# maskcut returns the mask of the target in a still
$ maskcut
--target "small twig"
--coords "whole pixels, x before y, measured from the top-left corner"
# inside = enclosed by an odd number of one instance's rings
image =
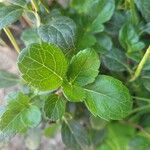
[[[36,4],[34,0],[31,0],[31,3],[33,7],[34,11],[31,12],[34,13],[35,17],[37,21],[37,27],[39,27],[41,23],[40,18],[38,14],[38,6],[37,8]]]
[[[141,111],[145,110],[150,109],[150,105],[144,105],[146,106],[139,107],[132,110],[129,114],[130,115],[135,113]]]
[[[139,64],[136,70],[134,76],[130,79],[130,83],[131,82],[135,80],[139,77],[144,66],[150,56],[150,45],[147,50]]]
[[[20,49],[14,37],[9,29],[10,28],[3,28],[4,31],[8,37],[14,47],[18,54],[20,51]]]
[[[133,98],[139,100],[147,102],[150,102],[150,99],[141,97],[132,96]]]
[[[126,121],[122,120],[121,122],[120,120],[120,123],[125,124],[127,124],[135,128],[140,130],[141,131],[149,138],[150,138],[150,132],[146,130],[141,126],[132,122],[128,121]]]

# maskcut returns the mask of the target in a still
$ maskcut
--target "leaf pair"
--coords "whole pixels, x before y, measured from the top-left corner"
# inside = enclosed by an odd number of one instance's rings
[[[125,86],[118,80],[108,76],[101,75],[96,78],[99,72],[98,70],[100,65],[100,61],[98,56],[93,49],[88,49],[81,51],[76,55],[72,59],[70,63],[69,68],[65,57],[61,50],[56,46],[51,44],[44,43],[40,44],[32,44],[21,52],[18,61],[19,70],[21,71],[23,79],[36,88],[44,91],[49,90],[53,90],[57,89],[62,86],[63,87],[63,91],[66,97],[71,101],[85,101],[85,103],[88,108],[95,116],[99,116],[107,120],[112,119],[118,120],[124,117],[128,114],[131,109],[132,105],[131,98],[129,92]],[[58,107],[54,112],[57,112],[58,108],[64,111],[65,110],[60,108],[61,102],[57,103],[58,98],[51,96],[47,103],[54,102],[54,106]],[[68,81],[65,79],[67,74]],[[47,113],[53,114],[53,112],[48,112]],[[51,111],[54,109],[48,109]],[[62,113],[59,113],[61,117]],[[90,85],[88,84],[93,83]]]

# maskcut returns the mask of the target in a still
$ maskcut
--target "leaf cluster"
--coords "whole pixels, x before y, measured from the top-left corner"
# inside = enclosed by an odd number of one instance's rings
[[[29,21],[31,26],[24,30],[21,34],[21,40],[25,44],[18,56],[17,65],[20,73],[19,76],[13,74],[2,70],[0,72],[0,88],[6,88],[18,84],[20,85],[22,90],[7,96],[7,104],[0,112],[0,140],[6,140],[18,133],[25,133],[29,128],[34,128],[41,124],[55,123],[61,125],[61,129],[62,139],[68,149],[77,150],[120,150],[131,149],[148,150],[150,146],[150,139],[149,127],[150,119],[145,121],[145,116],[149,116],[150,100],[150,48],[146,49],[149,45],[150,30],[150,0],[86,0],[73,0],[64,6],[54,1],[50,6],[47,0],[42,1],[29,0],[8,0],[0,4],[0,28],[5,30],[21,18]],[[47,136],[51,128],[45,130]],[[145,125],[140,122],[144,120]]]

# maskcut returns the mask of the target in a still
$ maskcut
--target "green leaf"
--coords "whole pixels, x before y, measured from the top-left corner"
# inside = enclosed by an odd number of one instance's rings
[[[4,6],[0,7],[0,30],[5,27],[6,27],[15,22],[20,18],[23,12],[23,9],[19,6],[13,5],[9,5],[11,6]]]
[[[115,71],[119,72],[124,71],[127,69],[127,60],[125,55],[124,52],[116,48],[113,48],[111,51],[105,52],[103,56],[102,57],[104,64],[109,70],[114,71]]]
[[[105,29],[107,33],[111,35],[114,39],[115,36],[117,39],[118,40],[118,37],[119,31],[122,26],[127,20],[127,16],[125,12],[123,11],[115,11],[113,16],[112,16],[111,20],[107,22],[105,26],[107,28]],[[118,45],[118,41],[117,42]]]
[[[138,135],[134,137],[133,137],[129,143],[128,148],[129,146],[129,150],[149,150],[150,146],[150,139],[145,136],[142,136]]]
[[[79,13],[83,13],[87,15],[88,17],[89,15],[91,19],[91,23],[89,27],[88,26],[88,31],[96,33],[99,32],[103,31],[104,29],[103,23],[107,22],[109,19],[110,21],[110,19],[113,14],[115,8],[115,4],[114,0],[95,0],[97,1],[89,0],[82,0],[82,2],[78,0],[73,0],[71,4],[72,7],[76,9]]]
[[[107,51],[110,51],[112,48],[113,44],[111,38],[106,34],[102,33],[96,36],[96,37],[98,45],[97,52],[101,52],[100,53]]]
[[[39,27],[38,32],[41,39],[46,42],[55,44],[62,48],[65,53],[68,53],[68,50],[74,49],[75,35],[76,30],[76,26],[74,22],[69,18],[61,16],[61,17],[52,18],[52,20],[48,23],[50,24],[46,24]]]
[[[143,33],[146,34],[144,33],[150,34],[150,22],[148,23],[143,25],[140,30],[141,32],[142,35]]]
[[[81,0],[83,1],[77,0],[72,0],[71,3],[71,7],[75,9],[80,13],[88,13],[89,8],[90,10],[91,5],[93,5],[93,0]]]
[[[40,90],[44,90],[43,91],[56,89],[61,86],[62,82],[67,70],[67,62],[64,55],[61,50],[61,49],[56,46],[52,44],[43,43],[41,44],[32,44],[30,45],[21,52],[18,59],[18,65],[19,69],[22,74],[22,78],[29,84]]]
[[[112,77],[104,75],[99,75],[96,79],[94,83],[90,85],[88,85],[85,89],[87,96],[85,102],[86,105],[89,110],[94,116],[98,116],[106,120],[119,120],[127,116],[128,114],[131,110],[132,106],[132,102],[131,97],[128,90],[122,83],[122,82]]]
[[[33,43],[40,43],[41,41],[39,36],[37,32],[37,29],[35,28],[29,28],[25,30],[24,30],[21,36],[21,38],[25,44],[27,46]]]
[[[98,74],[99,72],[98,70],[100,66],[100,61],[98,56],[94,49],[91,49],[89,48],[81,51],[73,57],[70,63],[70,64],[68,72],[68,76],[71,83],[82,86],[86,85],[90,83],[94,82],[95,78]]]
[[[101,118],[93,116],[92,114],[90,117],[90,123],[93,129],[100,130],[104,128],[108,123],[107,121]]]
[[[98,149],[96,150],[127,150],[127,146],[129,141],[132,136],[134,136],[134,128],[130,127],[132,126],[116,123],[112,123],[110,124],[109,124],[107,128],[108,132],[106,133],[108,133],[107,137],[104,142],[104,144],[100,145]],[[104,148],[105,147],[107,148]]]
[[[139,51],[143,49],[145,45],[144,43],[140,41],[139,36],[135,28],[132,24],[128,23],[127,23],[125,24],[124,24],[120,30],[119,35],[119,39],[122,46],[128,53],[131,53]]]
[[[30,103],[30,100],[27,96],[20,92],[19,91],[16,95],[11,98],[9,96],[9,99],[7,107],[5,111],[1,117],[0,120],[0,139],[3,140],[7,140],[11,137],[15,135],[16,133],[20,133],[23,132],[29,128],[31,128],[35,127],[40,123],[41,119],[41,113],[38,107],[35,106]]]
[[[62,135],[62,139],[65,145],[66,145],[68,149],[75,150],[89,150],[89,143],[87,133],[85,129],[77,122],[73,120],[69,120],[71,121],[64,122],[62,125],[61,133]]]
[[[60,128],[60,124],[54,123],[56,124],[52,124],[44,129],[44,136],[48,137],[46,138],[51,138],[55,137],[56,134]]]
[[[29,0],[5,0],[12,4],[21,6],[25,6],[28,2],[27,1]]]
[[[72,102],[76,102],[83,101],[85,97],[85,92],[83,88],[79,86],[75,85],[70,84],[72,83],[66,82],[63,84],[63,90],[64,94],[68,100]]]
[[[150,71],[145,72],[143,75],[142,73],[141,79],[144,86],[149,92],[150,90]]]
[[[77,44],[77,48],[80,49],[85,49],[90,47],[94,45],[95,45],[96,41],[96,39],[94,35],[86,32],[87,33],[82,34],[84,33],[78,33],[83,35],[79,35]]]
[[[12,86],[13,86],[19,83],[19,79],[17,75],[13,74],[3,70],[0,70],[0,88],[6,88]]]
[[[59,119],[61,119],[65,112],[65,104],[66,106],[65,99],[61,96],[59,96],[55,94],[52,95],[51,94],[45,102],[44,109],[44,110],[46,117],[48,117],[51,121],[55,121]]]
[[[92,23],[90,27],[90,31],[95,33],[100,32],[102,32],[104,29],[103,23],[107,22],[108,21],[109,21],[112,16],[114,12],[115,7],[115,3],[114,0],[99,0],[97,5],[95,5],[92,9],[97,11],[98,15],[97,16]]]
[[[137,6],[137,7],[141,13],[143,17],[144,17],[147,22],[150,22],[150,0],[135,0],[135,2]]]

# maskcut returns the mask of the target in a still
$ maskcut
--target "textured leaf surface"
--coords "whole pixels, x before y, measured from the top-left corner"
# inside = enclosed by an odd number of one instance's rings
[[[129,143],[128,148],[129,146],[129,150],[136,150],[134,149],[139,150],[149,150],[150,146],[150,139],[145,136],[142,136],[138,135],[134,137],[134,139],[133,137]]]
[[[40,43],[41,41],[41,40],[37,32],[37,29],[35,28],[30,28],[25,30],[24,30],[21,36],[21,38],[25,44],[27,46],[33,43]]]
[[[82,35],[79,35],[78,40],[78,45],[77,46],[79,50],[82,49],[88,48],[92,46],[96,43],[96,39],[94,35],[89,33],[83,33],[85,34],[82,33],[78,33]]]
[[[6,27],[11,24],[18,20],[21,16],[23,12],[23,9],[21,7],[13,5],[9,5],[11,6],[1,6],[0,9],[0,30],[5,27]]]
[[[119,120],[127,116],[127,114],[131,111],[132,105],[131,97],[127,88],[118,80],[112,77],[103,75],[99,75],[93,84],[89,85],[85,89],[87,96],[85,102],[86,105],[89,110],[93,115],[98,116],[104,119],[108,120],[112,119],[113,120]]]
[[[64,17],[55,17],[57,18],[53,18],[48,24],[40,26],[39,31],[38,30],[39,35],[43,41],[55,44],[57,45],[64,50],[65,53],[67,53],[69,49],[70,50],[74,48],[75,37],[76,27],[75,23],[70,18]]]
[[[30,45],[21,52],[18,59],[18,65],[19,69],[22,74],[22,78],[29,84],[40,90],[52,90],[57,88],[61,85],[63,81],[63,77],[65,76],[67,68],[67,63],[65,59],[65,57],[61,50],[56,46],[51,44],[43,43],[41,44],[32,44]]]
[[[150,23],[150,0],[135,0],[135,2],[138,8],[142,14],[142,15],[148,23],[149,21]]]
[[[73,85],[71,83],[67,82],[66,81],[63,85],[63,89],[64,93],[68,100],[74,102],[83,101],[85,97],[85,92],[83,88],[79,86]]]
[[[132,126],[126,125],[125,125],[117,123],[111,123],[107,128],[108,132],[106,133],[108,133],[107,137],[104,142],[104,144],[100,145],[100,147],[96,150],[127,150],[129,140],[134,136],[134,128],[130,127]]]
[[[105,54],[103,56],[103,60],[104,64],[109,70],[121,72],[119,71],[125,71],[126,69],[127,63],[126,65],[127,61],[125,54],[120,50],[115,48],[114,47],[111,51],[105,52]]]
[[[89,150],[89,146],[88,148],[89,143],[87,133],[85,129],[77,122],[73,121],[75,120],[71,120],[66,123],[64,122],[62,126],[61,133],[63,142],[64,142],[68,149],[75,150]]]
[[[19,79],[17,75],[7,72],[3,70],[0,70],[0,88],[5,88],[16,85],[19,81]]]
[[[25,6],[26,5],[28,0],[5,0],[12,4],[21,6]]]
[[[7,107],[5,111],[1,117],[0,120],[0,139],[2,140],[6,140],[13,136],[17,133],[20,133],[26,130],[26,129],[35,127],[40,123],[41,119],[41,113],[38,107],[35,106],[30,104],[30,99],[22,93],[17,93],[15,97],[14,95],[11,99],[9,96],[9,99]]]
[[[111,38],[106,34],[100,34],[96,36],[98,45],[99,47],[98,46],[97,51],[101,53],[102,52],[109,51],[113,48],[112,47],[113,44]]]
[[[92,23],[91,27],[90,28],[92,29],[89,29],[93,32],[100,32],[104,30],[104,28],[103,23],[107,22],[112,16],[115,8],[115,4],[114,0],[99,0],[97,4],[94,4],[94,8],[92,8],[92,9],[97,11],[98,13],[97,17],[96,17]]]
[[[104,30],[104,28],[103,23],[107,22],[109,19],[110,21],[110,19],[113,14],[115,8],[115,4],[114,0],[94,0],[96,1],[90,0],[82,0],[82,2],[78,0],[73,0],[71,4],[72,7],[76,9],[79,13],[83,13],[87,15],[88,17],[90,16],[91,23],[90,24],[88,30],[95,33],[98,32],[100,32]]]
[[[52,95],[50,96],[49,96],[45,103],[44,110],[46,117],[48,117],[50,120],[55,121],[62,118],[63,115],[65,111],[65,104],[66,106],[65,101],[66,100],[62,97],[57,95]]]
[[[79,53],[72,58],[71,62],[69,67],[68,76],[70,79],[71,83],[82,86],[86,85],[93,82],[94,81],[96,76],[97,76],[99,71],[98,70],[100,66],[100,61],[98,56],[94,49],[90,49],[90,48],[79,52]]]
[[[144,47],[145,46],[143,42],[140,41],[139,36],[136,30],[133,25],[128,23],[129,24],[125,23],[127,24],[123,25],[119,33],[119,39],[122,46],[128,53],[136,52],[142,50]]]

